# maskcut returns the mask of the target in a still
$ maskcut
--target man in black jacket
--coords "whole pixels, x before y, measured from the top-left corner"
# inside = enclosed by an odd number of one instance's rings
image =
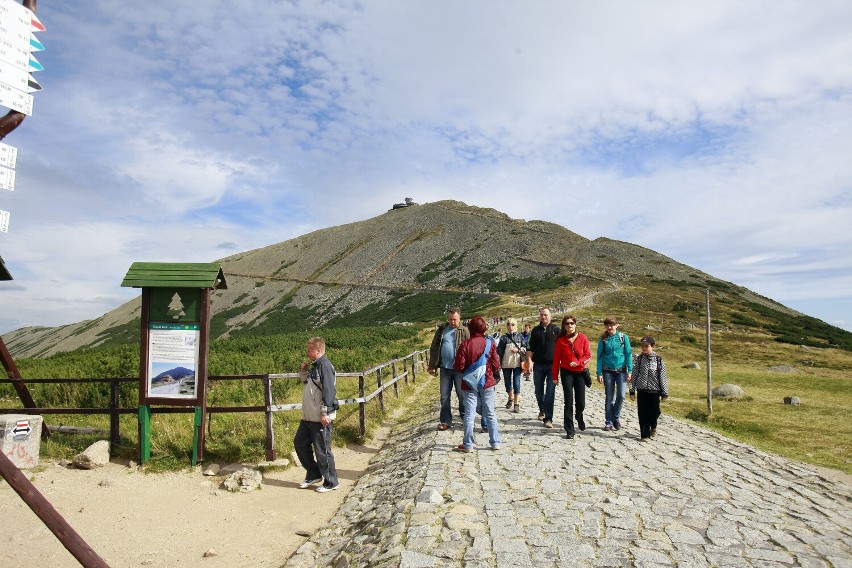
[[[553,428],[552,424],[555,394],[555,385],[553,381],[552,368],[556,340],[560,332],[559,328],[551,322],[551,313],[548,307],[542,307],[540,311],[540,323],[531,332],[528,348],[526,355],[528,364],[533,362],[533,376],[536,399],[539,407],[539,420],[543,420],[545,428]]]

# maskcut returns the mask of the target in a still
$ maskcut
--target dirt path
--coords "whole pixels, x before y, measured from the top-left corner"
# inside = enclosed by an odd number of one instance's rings
[[[67,469],[51,463],[41,472],[27,474],[36,487],[94,550],[113,568],[134,566],[189,567],[279,567],[306,539],[296,531],[311,534],[332,517],[387,437],[389,428],[382,428],[368,445],[334,449],[341,485],[338,491],[323,494],[297,488],[305,471],[299,466],[265,474],[262,489],[247,494],[233,494],[219,487],[223,478],[205,478],[199,471],[144,475],[116,462],[97,470]],[[41,566],[72,567],[80,565],[6,482],[0,479],[0,516],[3,520],[3,544],[0,548],[0,566]],[[203,557],[211,549],[219,555]]]

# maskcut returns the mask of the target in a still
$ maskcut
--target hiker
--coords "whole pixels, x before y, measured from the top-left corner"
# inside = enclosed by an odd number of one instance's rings
[[[500,371],[500,365],[495,344],[491,338],[485,336],[487,324],[481,316],[472,317],[469,325],[470,337],[461,343],[456,354],[454,367],[462,376],[462,392],[464,400],[464,411],[463,418],[464,430],[462,443],[455,450],[463,452],[472,452],[474,445],[474,424],[477,407],[480,403],[483,420],[487,425],[490,445],[494,451],[500,448],[499,428],[494,407],[494,399],[497,381]]]
[[[668,399],[668,389],[666,369],[661,357],[654,352],[655,342],[653,336],[645,336],[640,340],[641,350],[629,379],[630,383],[630,397],[632,402],[638,395],[637,409],[640,431],[640,441],[647,442],[656,435],[658,420],[661,413],[660,408],[660,401]]]
[[[501,368],[508,398],[506,409],[512,410],[516,413],[520,413],[521,363],[526,351],[521,334],[517,330],[517,322],[515,318],[509,317],[506,322],[506,332],[501,336],[497,346],[497,351],[501,364]]]
[[[577,426],[582,432],[586,429],[583,415],[585,404],[585,388],[591,385],[591,379],[587,366],[591,358],[590,347],[587,336],[578,331],[576,317],[569,314],[562,319],[561,331],[555,346],[553,362],[553,380],[555,384],[562,382],[564,398],[564,426],[567,439],[573,439],[575,435],[574,419],[576,416]]]
[[[468,328],[461,325],[460,308],[452,307],[447,310],[448,321],[437,328],[430,347],[428,370],[432,375],[439,369],[440,407],[440,415],[437,429],[442,431],[452,427],[452,420],[451,399],[454,388],[459,402],[458,408],[460,420],[464,415],[463,398],[461,388],[461,373],[457,372],[453,367],[457,350],[462,342],[470,336]]]
[[[332,451],[332,423],[336,416],[337,405],[336,392],[336,373],[334,367],[325,355],[325,341],[319,337],[313,337],[307,341],[307,356],[311,362],[303,361],[300,367],[301,379],[303,383],[302,408],[302,417],[293,440],[295,451],[300,462],[306,471],[306,478],[298,487],[306,489],[323,481],[316,491],[322,493],[338,489],[339,483]]]
[[[552,428],[553,410],[555,395],[555,386],[553,382],[553,356],[556,340],[560,332],[559,328],[551,322],[551,313],[548,307],[542,307],[539,311],[539,317],[540,323],[531,332],[526,358],[528,364],[532,362],[533,379],[536,398],[539,409],[538,419],[544,421],[544,428]]]
[[[605,424],[604,429],[608,431],[621,429],[620,414],[622,409],[625,391],[626,378],[633,368],[633,361],[629,337],[624,333],[618,330],[619,325],[615,316],[607,316],[604,320],[604,330],[598,341],[597,352],[597,379],[600,384],[604,384],[605,390]]]
[[[531,326],[528,322],[524,324],[524,329],[521,335],[522,337],[522,346],[526,352],[526,350],[528,347],[531,330]],[[530,365],[524,356],[522,359],[522,371],[525,381],[531,381],[531,376]]]

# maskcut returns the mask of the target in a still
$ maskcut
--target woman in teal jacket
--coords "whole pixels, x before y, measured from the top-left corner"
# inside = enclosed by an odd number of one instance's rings
[[[604,321],[605,329],[598,341],[597,354],[597,381],[605,386],[605,430],[617,430],[621,428],[620,415],[624,399],[626,380],[628,374],[632,372],[633,364],[632,353],[628,335],[618,330],[618,322],[614,316],[607,316]]]

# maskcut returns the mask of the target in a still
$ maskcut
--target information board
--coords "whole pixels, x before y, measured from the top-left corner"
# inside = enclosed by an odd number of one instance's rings
[[[199,350],[200,338],[200,324],[149,323],[148,338],[148,375],[146,380],[147,396],[151,398],[191,399],[197,398]]]

